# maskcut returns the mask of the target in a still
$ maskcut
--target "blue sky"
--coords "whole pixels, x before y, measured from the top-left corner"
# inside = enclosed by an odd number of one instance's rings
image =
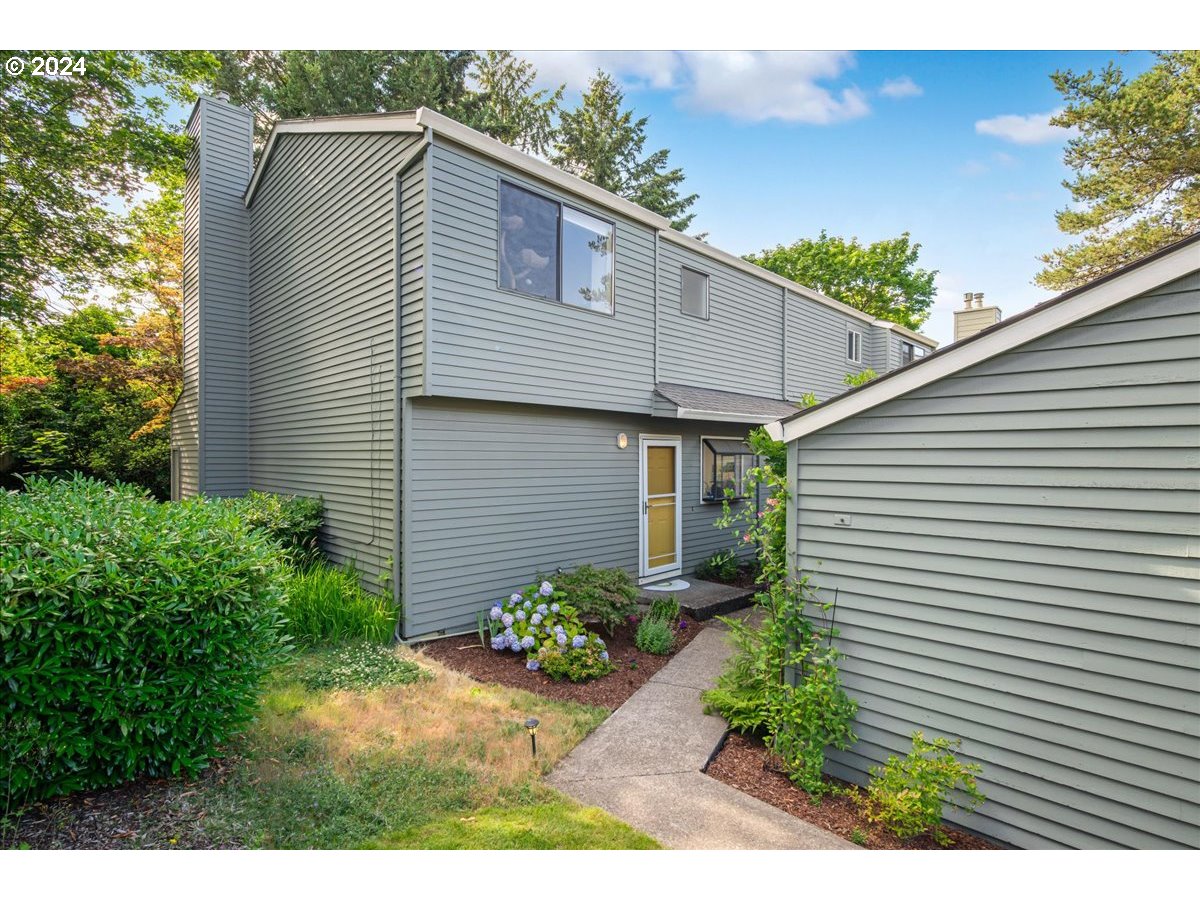
[[[708,232],[711,244],[739,254],[817,234],[820,230],[869,242],[909,231],[921,245],[921,266],[939,270],[937,307],[923,331],[944,343],[952,338],[952,314],[964,291],[982,291],[1009,316],[1053,295],[1030,283],[1040,266],[1036,256],[1065,242],[1054,223],[1054,212],[1070,200],[1061,182],[1069,173],[1061,161],[1066,134],[1045,124],[1046,115],[1062,105],[1048,75],[1057,69],[1097,70],[1114,58],[1128,74],[1142,71],[1152,63],[1149,53],[1083,52],[933,52],[789,53],[553,52],[522,52],[538,66],[542,79],[578,89],[598,64],[617,75],[625,86],[627,103],[649,118],[647,149],[669,146],[673,163],[685,168],[688,188],[700,195],[693,230]]]

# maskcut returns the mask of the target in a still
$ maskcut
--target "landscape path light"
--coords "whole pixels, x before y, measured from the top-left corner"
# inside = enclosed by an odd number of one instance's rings
[[[538,719],[531,717],[525,721],[525,727],[531,739],[532,756],[536,759],[537,755],[536,734],[540,723]]]

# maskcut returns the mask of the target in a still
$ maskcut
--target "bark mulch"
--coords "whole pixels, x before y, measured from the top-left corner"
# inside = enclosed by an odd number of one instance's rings
[[[848,840],[856,830],[866,837],[865,847],[869,849],[894,850],[944,850],[928,834],[903,841],[881,827],[869,823],[860,813],[853,799],[844,795],[828,795],[817,804],[812,802],[809,794],[792,783],[785,774],[770,767],[768,751],[761,740],[734,733],[729,735],[723,747],[706,769],[708,775],[788,813],[832,832]],[[995,850],[1001,848],[980,837],[952,828],[946,831],[954,842],[949,849],[964,850]],[[844,782],[836,782],[841,786],[848,787]]]
[[[195,780],[143,778],[118,787],[81,792],[32,804],[17,817],[14,825],[4,829],[0,837],[0,847],[40,849],[234,849],[236,844],[215,841],[205,832],[203,796],[206,787],[225,777],[230,763],[218,760]]]
[[[665,666],[676,653],[689,643],[704,626],[689,616],[683,615],[674,648],[669,656],[658,656],[641,652],[634,644],[636,625],[629,623],[619,626],[611,637],[600,629],[616,671],[593,681],[578,684],[567,680],[556,682],[541,672],[531,672],[525,668],[526,656],[482,647],[476,635],[463,635],[441,639],[419,645],[420,650],[450,668],[462,672],[479,681],[523,689],[555,700],[569,700],[614,710],[622,704],[655,673]]]

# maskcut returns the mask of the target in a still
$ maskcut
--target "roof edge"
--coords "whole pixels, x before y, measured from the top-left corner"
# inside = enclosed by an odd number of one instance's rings
[[[790,442],[825,428],[945,377],[949,376],[1064,327],[1071,325],[1200,269],[1200,259],[1193,248],[1200,239],[1199,231],[1146,257],[1088,283],[1035,306],[972,336],[951,344],[919,360],[820,404],[768,425],[768,431],[775,439]]]

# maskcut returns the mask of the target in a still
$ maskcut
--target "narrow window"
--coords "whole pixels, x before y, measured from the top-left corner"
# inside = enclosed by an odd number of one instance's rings
[[[562,209],[562,263],[563,303],[612,314],[613,309],[614,253],[614,229],[613,224],[564,205]]]
[[[682,313],[704,319],[709,319],[709,275],[688,268],[681,267],[681,307]]]
[[[560,204],[501,181],[500,196],[499,278],[501,288],[548,299],[558,300]]]
[[[847,357],[849,361],[857,363],[861,362],[861,342],[862,336],[861,332],[854,330],[847,330]]]
[[[928,349],[906,341],[901,341],[901,358],[902,365],[906,365],[927,355]]]
[[[744,499],[749,496],[750,490],[746,480],[746,474],[755,464],[754,454],[746,442],[740,439],[720,438],[701,438],[701,496],[703,501],[718,502],[727,499]]]

